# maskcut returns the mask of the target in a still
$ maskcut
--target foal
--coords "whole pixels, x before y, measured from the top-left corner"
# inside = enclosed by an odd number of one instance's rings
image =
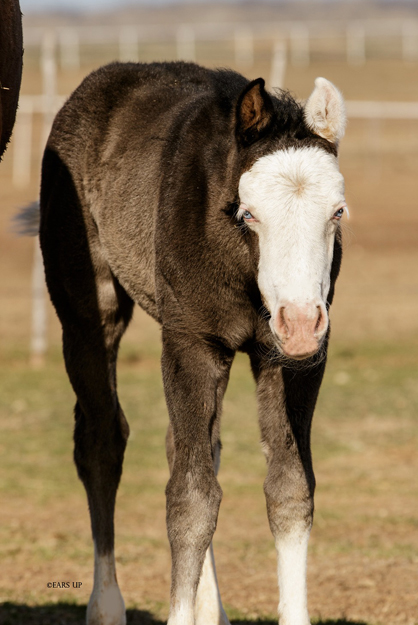
[[[277,547],[281,625],[307,625],[306,553],[313,512],[314,477],[310,449],[311,421],[324,370],[328,333],[328,314],[341,261],[340,219],[345,209],[343,179],[338,169],[337,148],[345,128],[344,104],[337,88],[321,77],[304,107],[287,94],[268,95],[261,78],[251,82],[229,70],[214,71],[186,63],[114,64],[99,69],[84,80],[56,117],[43,160],[40,233],[48,288],[62,325],[65,363],[77,400],[75,411],[75,463],[87,492],[95,550],[94,586],[87,612],[88,625],[124,625],[125,607],[116,579],[114,552],[114,506],[129,428],[117,396],[116,365],[118,347],[136,302],[162,325],[162,372],[170,422],[166,445],[171,475],[167,488],[167,526],[172,555],[172,580],[169,625],[226,625],[228,621],[221,604],[211,548],[222,492],[216,477],[219,464],[221,405],[236,350],[247,352],[257,385],[261,437],[268,468],[264,485],[269,522]]]

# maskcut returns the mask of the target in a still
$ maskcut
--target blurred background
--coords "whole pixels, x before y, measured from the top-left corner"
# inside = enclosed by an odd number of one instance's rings
[[[351,218],[344,224],[344,260],[331,313],[332,337],[329,362],[314,421],[313,450],[317,478],[316,517],[310,546],[309,599],[311,613],[318,623],[418,624],[418,379],[418,2],[359,2],[188,2],[123,3],[100,0],[22,0],[25,56],[20,105],[12,141],[0,167],[0,465],[0,554],[5,565],[0,573],[0,623],[81,623],[92,582],[92,552],[85,496],[72,464],[72,407],[74,400],[62,363],[59,325],[45,294],[37,245],[33,238],[16,237],[11,220],[19,209],[38,198],[42,152],[54,115],[69,94],[90,71],[110,61],[192,60],[209,67],[231,67],[252,79],[262,75],[271,89],[284,87],[303,100],[311,93],[316,76],[324,76],[336,84],[347,100],[348,124],[339,155]],[[163,444],[167,418],[159,372],[159,329],[138,309],[122,344],[119,371],[120,396],[132,430],[119,497],[117,556],[120,583],[132,623],[161,622],[167,617],[170,563],[164,523],[164,487],[168,477]],[[258,619],[273,623],[276,609],[275,555],[267,523],[262,488],[266,467],[259,447],[254,387],[246,357],[237,357],[225,402],[223,430],[224,447],[220,481],[225,493],[215,542],[221,590],[230,618],[245,623]],[[49,590],[47,581],[82,581],[81,589]]]

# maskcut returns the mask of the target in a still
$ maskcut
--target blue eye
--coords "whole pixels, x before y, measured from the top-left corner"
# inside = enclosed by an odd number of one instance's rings
[[[339,210],[335,212],[333,218],[337,219],[337,220],[341,219],[342,216],[344,212],[344,208],[340,208]]]
[[[253,217],[251,213],[247,210],[245,211],[244,211],[242,215],[244,219],[251,220],[249,219],[253,219]]]

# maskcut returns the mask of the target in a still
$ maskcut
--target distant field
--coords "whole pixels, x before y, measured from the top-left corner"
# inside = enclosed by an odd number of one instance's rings
[[[314,421],[313,450],[317,481],[316,512],[309,557],[309,603],[312,616],[322,625],[418,625],[418,610],[418,252],[418,124],[405,121],[380,122],[350,121],[341,149],[341,168],[345,176],[351,219],[345,226],[344,262],[331,315],[332,323],[331,354]],[[10,231],[10,219],[18,207],[38,197],[40,149],[33,156],[33,179],[28,189],[16,190],[11,185],[13,144],[0,167],[0,432],[0,603],[1,625],[81,625],[92,582],[92,548],[85,495],[72,462],[72,406],[75,401],[61,362],[59,326],[50,308],[49,349],[46,366],[38,371],[27,366],[30,331],[30,288],[33,240],[16,238]],[[163,444],[167,420],[159,369],[159,330],[139,310],[122,344],[119,382],[121,400],[132,428],[117,507],[117,553],[119,581],[129,610],[127,623],[160,625],[167,616],[170,572],[169,548],[166,537],[164,488],[168,477]],[[215,544],[221,593],[233,623],[274,623],[277,600],[274,547],[267,523],[262,487],[266,467],[259,447],[254,387],[245,357],[236,360],[225,402],[223,424],[223,452],[220,479],[224,494]],[[418,65],[376,59],[353,69],[340,60],[331,62],[319,58],[307,68],[288,68],[285,85],[303,98],[311,92],[315,76],[323,75],[334,81],[349,99],[418,100]],[[58,77],[58,93],[69,94],[89,69],[113,58],[110,54],[90,60],[90,65]],[[40,93],[42,83],[36,59],[26,57],[23,93]],[[261,48],[248,77],[271,74],[269,50]],[[233,63],[232,51],[215,54],[202,47],[199,60],[213,66]],[[49,590],[48,581],[82,581],[81,589]],[[40,145],[40,119],[34,127],[34,145]],[[169,51],[155,53],[154,58],[168,58]]]

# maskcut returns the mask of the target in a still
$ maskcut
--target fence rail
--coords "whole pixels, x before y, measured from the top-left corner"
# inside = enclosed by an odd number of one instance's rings
[[[50,129],[50,121],[65,101],[67,96],[56,95],[53,99],[44,95],[23,95],[20,99],[16,125],[13,140],[13,158],[12,179],[14,187],[23,188],[29,185],[31,178],[31,173],[33,126],[33,115],[42,114],[45,120],[40,149],[42,152],[46,137]],[[352,119],[407,120],[418,120],[418,102],[380,101],[367,101],[347,100],[346,104],[347,116]],[[279,88],[283,83],[285,64],[282,48],[279,44],[276,48],[275,60],[272,66],[272,83]]]
[[[42,128],[39,152],[43,150],[54,116],[67,97],[56,93],[56,77],[58,59],[62,69],[79,69],[81,64],[81,46],[86,44],[97,45],[116,44],[119,48],[119,59],[123,61],[139,61],[139,47],[141,43],[168,41],[175,43],[177,58],[187,60],[196,60],[197,42],[208,42],[233,41],[235,61],[237,68],[250,68],[254,63],[256,41],[262,39],[268,41],[271,46],[270,87],[280,88],[284,86],[287,63],[298,66],[309,66],[314,40],[330,37],[337,37],[344,42],[347,62],[353,65],[360,65],[366,61],[367,51],[367,37],[399,38],[402,57],[407,62],[418,62],[418,20],[405,22],[400,20],[382,21],[367,20],[361,22],[328,21],[311,21],[203,24],[134,25],[95,27],[25,28],[25,47],[39,46],[42,75],[42,95],[21,95],[12,145],[13,149],[12,181],[15,187],[25,187],[30,184],[33,147],[33,115],[42,115]],[[47,346],[46,296],[42,260],[37,239],[34,250],[32,295],[32,323],[31,356],[34,366],[42,363]],[[347,101],[348,118],[379,119],[418,119],[418,102],[389,102]]]
[[[418,119],[418,102],[381,101],[356,101],[346,101],[347,114],[349,118],[376,119],[393,119],[411,120]]]
[[[117,44],[119,48],[119,59],[137,61],[140,43],[163,42],[175,42],[178,58],[192,60],[196,59],[196,46],[198,41],[215,42],[226,40],[234,40],[235,60],[238,66],[252,66],[254,59],[254,43],[256,39],[280,40],[285,41],[289,47],[291,64],[305,65],[310,62],[312,44],[315,40],[331,38],[345,41],[347,63],[360,64],[365,62],[367,50],[367,41],[373,39],[385,40],[394,39],[399,40],[401,57],[407,62],[418,62],[418,20],[400,20],[302,21],[258,22],[252,23],[238,22],[165,24],[149,24],[145,25],[57,27],[54,31],[59,48],[61,68],[79,68],[81,60],[80,45],[102,45]],[[25,28],[25,47],[40,46],[52,29],[38,27]]]

